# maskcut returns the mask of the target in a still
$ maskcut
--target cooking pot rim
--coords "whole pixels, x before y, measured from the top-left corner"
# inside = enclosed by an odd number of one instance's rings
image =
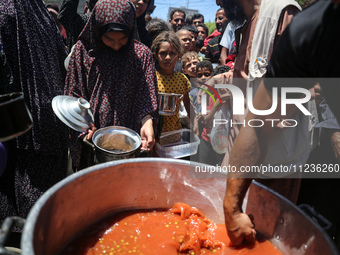
[[[24,96],[22,92],[11,92],[13,93],[4,94],[0,95],[0,106],[1,106],[18,101],[25,98],[24,97]],[[7,99],[7,101],[2,101],[3,99]]]
[[[161,96],[182,96],[182,94],[170,93],[165,93],[159,92],[158,94]]]
[[[44,204],[49,200],[51,196],[59,190],[78,179],[93,172],[100,171],[105,168],[126,164],[132,164],[139,163],[148,162],[152,161],[156,163],[160,163],[165,165],[167,163],[175,163],[183,165],[191,166],[194,162],[178,159],[156,158],[137,158],[133,159],[127,159],[107,162],[95,165],[73,174],[67,177],[53,186],[49,189],[40,197],[31,210],[27,218],[26,223],[24,227],[21,242],[22,254],[30,255],[34,255],[34,250],[33,243],[35,227],[40,211]],[[322,233],[333,254],[339,254],[339,253],[334,243],[327,234],[324,229],[313,220],[301,209],[295,205],[290,201],[279,194],[275,192],[269,188],[255,181],[252,182],[252,183],[273,193],[279,198],[292,205],[296,209],[298,213],[302,214],[316,229]],[[202,165],[201,163],[195,162],[197,164]]]
[[[0,142],[5,142],[15,138],[25,133],[30,130],[33,126],[33,120],[30,112],[27,106],[24,98],[24,94],[21,92],[14,92],[0,95],[0,114],[2,117],[3,121],[8,123],[0,129]],[[15,112],[15,115],[10,113]]]
[[[22,254],[31,255],[35,254],[31,252],[35,250],[33,246],[34,229],[41,209],[45,203],[49,200],[51,196],[59,190],[78,179],[79,179],[88,174],[93,172],[103,170],[101,169],[128,163],[137,163],[150,162],[150,160],[155,162],[159,162],[163,164],[170,163],[176,163],[189,166],[192,162],[178,159],[154,158],[135,158],[133,159],[126,159],[101,163],[87,168],[83,170],[70,175],[53,186],[44,193],[33,206],[27,218],[26,222],[24,226],[23,231],[21,242]]]

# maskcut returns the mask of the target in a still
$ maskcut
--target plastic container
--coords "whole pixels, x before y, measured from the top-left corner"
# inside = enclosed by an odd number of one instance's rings
[[[180,129],[182,130],[177,130],[163,133],[160,138],[159,142],[156,143],[157,152],[160,157],[167,158],[181,158],[193,155],[197,153],[198,146],[200,143],[198,136],[188,129]]]
[[[210,135],[211,144],[213,148],[214,151],[219,154],[224,154],[227,152],[228,148],[228,130],[224,129],[222,129],[218,130]]]
[[[231,113],[229,108],[224,104],[221,109],[217,112],[215,114],[214,119],[226,120],[226,124],[219,124],[215,125],[211,130],[210,137],[211,144],[213,148],[214,151],[219,154],[224,154],[227,152],[228,148],[228,142],[229,126],[227,123],[231,122],[230,121]]]

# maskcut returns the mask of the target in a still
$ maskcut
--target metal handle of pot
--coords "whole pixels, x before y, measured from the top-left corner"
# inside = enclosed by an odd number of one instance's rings
[[[331,222],[327,220],[324,216],[319,213],[313,208],[310,205],[306,204],[301,204],[297,206],[306,213],[322,227],[327,233],[331,233],[332,229],[333,226]]]
[[[180,95],[176,95],[178,96],[178,100],[180,100],[184,97],[183,96],[182,94],[178,94]]]
[[[12,250],[14,251],[12,251],[7,248],[5,248],[6,244],[8,244],[10,240],[11,230],[14,227],[23,228],[23,227],[25,224],[26,220],[20,217],[10,217],[6,218],[1,227],[0,234],[0,255],[19,255],[22,253]]]
[[[146,146],[144,150],[140,150],[139,153],[140,154],[144,154],[148,152],[148,148]]]
[[[148,147],[146,146],[143,150],[139,150],[137,151],[137,155],[142,155],[142,156],[148,152]]]
[[[83,139],[84,144],[85,144],[90,147],[94,150],[95,149],[95,145],[87,140],[87,135],[85,135]]]

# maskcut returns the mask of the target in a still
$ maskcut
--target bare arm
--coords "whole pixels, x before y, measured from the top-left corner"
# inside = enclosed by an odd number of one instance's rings
[[[244,214],[241,208],[245,194],[251,183],[252,179],[241,173],[232,173],[228,175],[227,186],[224,202],[224,207],[225,221],[228,234],[231,240],[234,245],[240,245],[243,241],[245,239],[250,242],[254,242],[256,233],[252,222],[248,215]],[[239,134],[236,139],[230,154],[230,165],[235,167],[239,170],[241,166],[246,166],[257,165],[263,158],[265,154],[267,141],[266,138],[270,133],[274,131],[274,128],[264,126],[261,128],[255,128],[247,125],[241,129]],[[267,91],[262,82],[254,98],[254,107],[259,110],[268,109],[270,108],[272,101],[271,94]],[[269,116],[257,116],[249,112],[246,117],[246,124],[248,119],[263,119]],[[270,117],[277,118],[277,112],[276,112]]]
[[[154,133],[153,122],[152,117],[145,122],[141,128],[140,134],[141,134],[142,143],[141,150],[147,149],[149,151],[152,149],[155,143],[155,138]]]
[[[198,118],[201,124],[207,126],[212,126],[215,114],[216,114],[216,112],[220,110],[222,105],[221,104],[219,100],[216,100],[216,104],[214,104],[212,108],[208,114],[204,116],[202,115],[201,114]],[[219,94],[221,95],[220,97],[223,105],[226,101],[230,100],[230,93],[229,91],[223,94]]]
[[[227,49],[228,48],[222,47],[220,55],[220,63],[221,65],[225,65],[226,59],[228,56],[228,54],[229,50]]]
[[[340,134],[339,130],[331,129],[329,130],[328,131],[330,136],[332,148],[333,148],[334,155],[338,162],[339,160],[340,162]]]

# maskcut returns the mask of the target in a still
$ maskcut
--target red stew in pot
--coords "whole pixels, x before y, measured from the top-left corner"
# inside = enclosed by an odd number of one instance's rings
[[[218,225],[208,219],[197,209],[182,203],[178,203],[167,211],[130,211],[117,214],[112,217],[92,226],[69,245],[62,254],[67,255],[109,255],[120,254],[169,255],[186,254],[190,255],[215,254],[272,255],[281,254],[269,241],[259,237],[255,244],[236,248],[232,246],[229,239],[224,225]]]

